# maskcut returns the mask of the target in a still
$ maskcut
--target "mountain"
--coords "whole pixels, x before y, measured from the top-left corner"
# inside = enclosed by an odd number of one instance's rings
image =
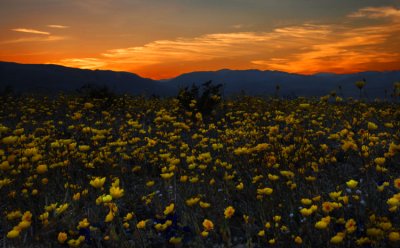
[[[135,74],[127,72],[119,72],[104,70],[91,70],[72,68],[57,65],[39,64],[22,64],[7,62],[0,62],[0,93],[6,88],[10,88],[15,92],[39,92],[51,94],[58,92],[72,92],[88,84],[104,86],[117,93],[140,94],[166,96],[176,95],[179,89],[195,84],[199,85],[211,79],[215,84],[220,83],[224,85],[224,94],[229,95],[244,92],[251,95],[274,95],[279,84],[279,95],[284,96],[322,96],[334,91],[342,97],[358,97],[359,91],[353,83],[362,79],[366,79],[365,94],[369,99],[384,98],[386,93],[388,98],[393,91],[393,83],[400,80],[400,71],[393,71],[379,72],[371,71],[349,74],[319,73],[312,75],[305,75],[274,71],[248,70],[232,70],[226,69],[215,71],[203,71],[186,73],[171,79],[158,81],[141,77]]]
[[[240,93],[243,90],[246,94],[255,95],[270,95],[275,94],[277,85],[279,85],[279,94],[282,96],[322,96],[334,91],[338,94],[344,97],[357,97],[360,91],[355,86],[355,82],[366,78],[365,93],[368,98],[381,98],[385,97],[385,89],[388,98],[393,91],[393,83],[400,80],[400,71],[375,72],[371,71],[349,74],[320,73],[312,75],[307,75],[295,74],[277,71],[245,70],[234,70],[225,69],[217,71],[212,71],[194,72],[183,74],[168,81],[169,84],[177,89],[188,86],[190,87],[193,83],[198,85],[211,79],[215,83],[219,83],[224,85],[224,93],[228,95]]]
[[[52,94],[58,92],[73,92],[85,85],[105,86],[115,93],[142,94],[154,94],[161,95],[167,93],[171,93],[171,89],[167,84],[153,80],[141,77],[135,74],[126,72],[118,72],[106,70],[92,70],[71,68],[57,65],[45,64],[22,64],[7,62],[0,62],[0,92],[6,88],[12,89],[15,92],[36,92]]]

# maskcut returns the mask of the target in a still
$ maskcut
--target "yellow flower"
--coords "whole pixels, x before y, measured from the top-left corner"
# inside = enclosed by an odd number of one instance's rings
[[[164,179],[169,179],[174,176],[174,172],[171,172],[167,173],[163,173],[159,175]]]
[[[68,208],[69,204],[68,203],[64,203],[66,204],[63,204],[55,210],[55,212],[57,215],[62,213],[63,212]]]
[[[164,215],[167,215],[173,212],[174,210],[174,203],[171,203],[170,205],[166,207],[164,211]]]
[[[133,214],[132,213],[128,213],[124,218],[123,220],[126,221],[128,221],[132,219],[133,218]]]
[[[15,228],[13,229],[7,233],[7,238],[13,239],[14,238],[18,237],[20,233],[21,232],[17,229]]]
[[[280,222],[281,220],[281,216],[277,215],[273,217],[273,220],[276,222]]]
[[[376,130],[378,127],[375,123],[371,122],[368,122],[368,129],[371,130]]]
[[[172,237],[169,239],[169,243],[176,245],[180,243],[181,243],[182,239],[181,237]]]
[[[334,244],[338,244],[342,242],[345,236],[345,233],[340,232],[338,233],[333,237],[331,238],[330,242]]]
[[[383,231],[381,229],[377,228],[368,228],[366,232],[368,236],[371,236],[376,237],[381,236],[383,235]]]
[[[199,204],[201,208],[209,208],[211,204],[206,202],[200,201]]]
[[[323,218],[315,224],[315,227],[318,229],[323,229],[327,228],[327,227],[330,222],[330,217],[328,216],[329,217],[325,217]]]
[[[273,193],[273,189],[271,188],[265,187],[267,188],[257,189],[257,194],[263,195],[261,194],[269,195]]]
[[[203,223],[202,224],[205,230],[208,231],[212,230],[214,227],[214,225],[212,221],[208,219],[204,219]]]
[[[311,205],[312,204],[312,200],[307,198],[302,198],[301,201],[302,204],[307,205]]]
[[[146,226],[148,220],[142,220],[138,222],[136,226],[138,229],[144,229]]]
[[[244,187],[243,183],[241,182],[237,185],[236,186],[237,191],[238,190],[242,190]]]
[[[149,187],[153,186],[155,183],[154,181],[148,181],[147,183],[146,181],[146,186]]]
[[[3,143],[8,145],[16,143],[17,139],[18,141],[18,136],[9,136],[2,139],[2,141]]]
[[[358,182],[352,179],[347,182],[346,183],[347,186],[352,189],[356,188],[358,184]]]
[[[398,178],[394,180],[394,184],[395,188],[400,189],[400,178]]]
[[[83,236],[79,236],[79,238],[77,239],[72,239],[67,242],[69,246],[74,247],[79,247],[81,243],[81,242],[85,240],[85,237]]]
[[[385,163],[386,159],[383,157],[379,157],[375,158],[374,162],[378,165],[381,166]]]
[[[116,199],[121,198],[124,194],[124,189],[120,189],[119,187],[113,187],[115,186],[111,187],[109,191],[111,196]]]
[[[172,226],[172,222],[171,220],[167,220],[164,224],[158,223],[153,227],[155,227],[157,231],[165,231],[171,224]]]
[[[299,108],[302,109],[309,109],[310,108],[310,104],[306,103],[301,103],[303,104],[299,104]]]
[[[16,219],[22,217],[22,213],[18,210],[17,211],[13,211],[9,213],[7,213],[7,220],[11,220]]]
[[[86,109],[90,109],[94,107],[94,104],[90,103],[91,102],[87,102],[84,104],[84,108]]]
[[[103,187],[104,184],[106,180],[106,177],[100,178],[101,177],[96,177],[96,178],[90,181],[90,185],[96,188],[100,188]]]
[[[60,243],[62,244],[66,241],[68,236],[67,233],[63,232],[61,232],[59,233],[57,238]]]
[[[86,145],[79,145],[78,147],[79,151],[84,151],[82,152],[87,151],[90,149],[90,146]]]
[[[395,242],[400,241],[400,236],[399,232],[398,232],[392,231],[394,232],[390,232],[388,236],[389,240],[393,242]]]
[[[100,204],[101,202],[105,203],[108,203],[112,201],[113,197],[110,195],[104,195],[106,196],[102,195],[104,196],[100,196],[101,201],[100,200]]]
[[[90,224],[87,219],[86,217],[85,219],[84,219],[81,221],[79,223],[77,227],[77,229],[83,228],[87,228]]]
[[[20,222],[17,227],[21,230],[25,229],[31,226],[31,222],[29,221],[24,220]]]
[[[108,214],[106,215],[105,222],[111,222],[112,221],[114,217],[114,213],[110,210]]]
[[[203,231],[200,233],[202,237],[207,237],[209,234],[209,232],[204,230],[205,231]]]
[[[235,209],[231,206],[229,206],[225,209],[224,214],[225,218],[228,219],[232,217],[235,211]]]
[[[345,225],[347,233],[348,231],[348,233],[352,233],[357,230],[356,221],[353,219],[349,219],[346,223]]]
[[[199,197],[193,197],[191,198],[187,200],[186,199],[186,203],[188,206],[192,206],[198,203],[200,199]]]
[[[36,169],[36,171],[38,174],[42,174],[46,172],[47,172],[48,168],[47,169],[47,165],[43,164],[39,165],[38,165]]]
[[[257,235],[261,237],[265,236],[265,230],[260,230]]]
[[[296,244],[302,244],[303,241],[301,237],[300,236],[296,236],[294,240]]]

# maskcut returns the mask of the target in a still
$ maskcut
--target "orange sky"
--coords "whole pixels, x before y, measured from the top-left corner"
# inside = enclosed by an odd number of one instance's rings
[[[208,23],[204,27],[201,22],[195,22],[185,25],[173,19],[172,14],[179,15],[179,11],[191,8],[193,12],[205,6],[183,6],[176,0],[173,7],[167,6],[156,10],[157,16],[165,18],[167,23],[157,22],[149,18],[146,25],[139,25],[132,30],[126,30],[126,22],[105,18],[103,26],[99,24],[101,16],[113,11],[113,16],[124,15],[122,9],[112,9],[109,0],[93,9],[89,5],[81,5],[81,13],[89,12],[96,18],[96,27],[79,15],[75,18],[66,14],[40,17],[40,13],[47,10],[32,11],[31,18],[17,16],[8,18],[1,24],[0,49],[0,61],[11,61],[23,63],[51,63],[74,67],[94,69],[107,69],[133,72],[145,77],[156,79],[170,78],[186,72],[203,70],[216,70],[224,68],[235,69],[251,69],[274,70],[306,74],[321,72],[345,73],[369,70],[400,70],[400,8],[391,5],[377,6],[363,6],[344,11],[326,18],[321,17],[313,19],[313,15],[293,20],[284,18],[275,22],[273,18],[264,26],[261,17],[252,23],[251,15],[245,16],[235,24],[229,25],[222,23],[214,26]],[[82,3],[95,4],[95,1],[81,1]],[[238,23],[246,19],[247,23]]]

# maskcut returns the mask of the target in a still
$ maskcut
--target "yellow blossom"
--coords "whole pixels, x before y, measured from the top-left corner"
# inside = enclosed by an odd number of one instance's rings
[[[300,236],[296,236],[294,240],[296,244],[302,244],[303,241],[301,237]]]
[[[57,238],[59,242],[59,243],[63,244],[67,239],[68,237],[67,233],[63,232],[59,232],[61,233],[58,233],[58,237]]]
[[[352,189],[356,188],[358,184],[358,182],[352,179],[347,182],[346,183],[347,186]]]
[[[206,202],[200,201],[199,204],[201,208],[209,208],[211,204]]]
[[[388,237],[391,242],[396,242],[400,241],[400,233],[395,231],[393,231],[389,233]]]
[[[235,211],[235,210],[232,206],[228,206],[224,211],[224,215],[226,219],[228,219],[232,217]]]
[[[273,189],[271,188],[265,187],[267,188],[257,189],[257,194],[263,195],[261,194],[268,195],[269,195],[273,193]]]
[[[19,230],[14,228],[15,229],[13,229],[7,233],[7,238],[13,239],[14,238],[18,237],[20,233],[20,232]]]
[[[146,224],[148,220],[142,220],[138,222],[136,226],[138,229],[144,229],[146,226]]]
[[[175,207],[174,203],[171,203],[170,205],[166,207],[163,213],[165,214],[163,215],[168,215],[174,211],[174,207]]]
[[[212,230],[214,227],[214,225],[212,221],[208,219],[204,219],[203,223],[202,224],[205,230],[208,231]]]
[[[100,188],[103,187],[104,184],[106,180],[106,177],[100,178],[101,177],[97,177],[95,178],[90,181],[90,185],[96,188]]]
[[[111,196],[116,199],[121,198],[124,194],[124,189],[119,189],[121,188],[112,186],[109,191]]]
[[[331,238],[330,242],[334,244],[338,244],[342,243],[345,236],[345,233],[340,232],[338,233],[333,237]]]

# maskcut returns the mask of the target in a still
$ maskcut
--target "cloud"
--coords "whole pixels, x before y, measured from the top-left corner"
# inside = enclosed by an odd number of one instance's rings
[[[389,41],[393,35],[400,35],[400,25],[391,24],[393,25],[363,27],[359,28],[340,27],[332,28],[329,36],[317,43],[311,45],[308,50],[289,54],[284,58],[272,58],[264,60],[253,60],[252,63],[270,69],[309,74],[324,71],[339,72],[352,72],[370,69],[373,65],[386,63],[399,62],[400,54],[400,50],[395,48],[395,44]],[[387,46],[385,51],[384,46]]]
[[[68,38],[64,36],[58,36],[48,35],[50,36],[42,37],[31,37],[21,38],[10,40],[2,41],[0,44],[8,44],[16,43],[35,42],[50,42],[64,40]]]
[[[47,27],[61,29],[69,28],[69,26],[60,25],[50,24],[51,25],[47,25]]]
[[[110,50],[102,54],[103,57],[110,59],[117,59],[126,63],[146,65],[161,63],[170,61],[190,61],[209,60],[218,58],[248,55],[249,50],[244,48],[250,44],[254,46],[261,46],[272,37],[268,33],[240,32],[236,33],[225,33],[209,34],[193,38],[179,38],[175,40],[159,40],[140,46],[117,49]]]
[[[105,62],[100,60],[101,59],[93,58],[73,58],[71,59],[65,59],[61,60],[58,64],[66,65],[67,66],[80,68],[85,69],[95,69],[103,67],[106,63]]]
[[[394,7],[388,6],[385,6],[381,7],[369,7],[363,8],[359,10],[348,15],[348,17],[353,18],[363,18],[363,17],[367,18],[376,19],[381,18],[385,18],[389,17],[390,18],[399,19],[400,17],[400,9]]]
[[[26,33],[37,34],[46,35],[50,35],[50,33],[48,32],[32,29],[22,28],[16,28],[11,30],[13,31]]]
[[[346,17],[342,23],[332,24],[325,24],[305,23],[301,25],[279,27],[267,32],[236,32],[207,34],[195,37],[184,37],[168,40],[158,40],[141,45],[107,50],[93,58],[75,58],[67,59],[57,62],[69,66],[76,66],[84,68],[103,68],[132,71],[138,73],[152,71],[153,75],[145,75],[156,78],[157,68],[177,68],[168,75],[164,73],[163,77],[177,76],[176,71],[205,70],[216,67],[218,61],[220,68],[227,67],[227,63],[236,69],[242,69],[255,68],[269,70],[280,70],[291,72],[308,74],[324,71],[343,73],[380,68],[391,68],[400,63],[400,49],[398,45],[400,34],[400,23],[394,18],[390,18],[374,23],[362,24],[358,23],[357,27],[352,21],[356,16],[369,18],[394,17],[398,16],[398,10],[392,7],[366,7]]]
[[[232,25],[232,28],[236,29],[240,29],[244,27],[244,25],[242,24],[234,24],[236,25]]]

